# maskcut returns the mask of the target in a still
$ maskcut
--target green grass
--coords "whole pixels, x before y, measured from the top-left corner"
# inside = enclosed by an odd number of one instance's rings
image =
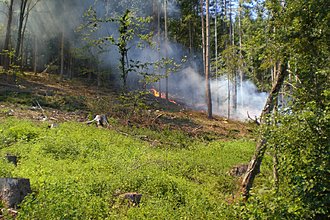
[[[235,164],[249,161],[254,149],[254,143],[247,141],[222,142],[218,141],[206,142],[192,139],[176,131],[160,131],[156,133],[146,129],[132,132],[138,134],[146,134],[162,141],[161,147],[155,147],[148,142],[135,138],[135,135],[125,136],[113,130],[102,129],[77,123],[62,123],[58,128],[48,129],[46,124],[36,123],[14,119],[0,120],[0,153],[1,159],[7,153],[19,156],[19,162],[17,168],[2,159],[0,160],[0,177],[22,177],[30,179],[33,192],[21,205],[19,219],[181,219],[231,219],[235,214],[226,201],[236,190],[236,180],[225,173]],[[131,208],[120,202],[113,194],[120,192],[138,192],[143,194],[140,206]],[[174,139],[177,144],[170,144],[166,148],[166,143],[173,143]]]

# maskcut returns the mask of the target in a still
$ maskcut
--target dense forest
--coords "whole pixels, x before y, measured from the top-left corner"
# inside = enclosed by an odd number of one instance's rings
[[[83,0],[1,0],[0,5],[0,105],[0,156],[8,152],[20,155],[22,162],[20,169],[2,159],[0,177],[21,176],[31,178],[33,193],[26,197],[15,215],[20,219],[167,219],[325,219],[329,218],[330,194],[329,174],[330,126],[330,0]],[[45,122],[56,108],[70,113],[80,111],[90,117],[96,114],[108,114],[107,129],[99,129],[68,120],[57,128],[47,130],[44,125],[18,118],[12,119],[7,115],[14,111],[13,103],[21,109],[34,104],[41,112]],[[127,207],[117,197],[109,199],[112,195],[129,191],[139,191],[143,195],[141,203],[134,198]],[[190,117],[178,118],[186,109],[204,113],[189,131]],[[227,170],[236,163],[245,163],[246,169],[241,177],[230,177]],[[48,89],[67,85],[73,88],[61,97]],[[216,126],[232,131],[221,138]],[[164,126],[168,120],[175,121],[178,130]],[[15,218],[3,208],[0,215]],[[61,177],[61,168],[66,175],[58,179],[52,172]],[[40,87],[39,92],[33,93],[33,87]],[[88,91],[78,90],[83,84]],[[25,86],[29,78],[33,84]],[[106,154],[114,154],[117,160]],[[125,162],[128,171],[121,166]],[[159,113],[162,107],[168,110]],[[244,132],[242,136],[232,134]],[[0,208],[7,206],[0,202]],[[45,95],[40,95],[46,87]],[[144,140],[136,140],[137,135]],[[79,172],[87,172],[85,177]],[[196,113],[188,113],[193,117]]]

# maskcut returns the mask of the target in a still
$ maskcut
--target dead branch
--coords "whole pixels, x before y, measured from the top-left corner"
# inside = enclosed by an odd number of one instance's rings
[[[257,116],[255,116],[255,119],[251,118],[247,110],[247,115],[249,119],[253,121],[254,121],[259,127],[260,123],[258,120]]]
[[[90,121],[85,122],[88,124],[92,124],[90,123],[96,122],[97,126],[108,127],[110,126],[109,122],[106,116],[104,115],[96,115],[94,119]]]
[[[56,59],[47,65],[46,68],[40,73],[46,73],[48,71],[49,67],[53,65],[53,64],[57,62],[57,57]]]
[[[202,128],[203,128],[202,124],[201,126],[199,126],[193,129],[192,132],[193,133],[194,133],[198,130]]]
[[[42,112],[43,120],[47,120],[48,118],[46,114],[45,115],[45,111],[41,106],[40,104],[37,100],[35,101],[37,105]]]
[[[159,114],[158,116],[153,119],[152,123],[156,123],[154,122],[165,114]]]

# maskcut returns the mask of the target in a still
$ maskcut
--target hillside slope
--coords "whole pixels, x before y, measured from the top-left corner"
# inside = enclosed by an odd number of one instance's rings
[[[181,106],[147,95],[145,100],[150,106],[136,110],[127,117],[124,112],[131,112],[131,106],[126,103],[111,89],[98,89],[79,82],[60,82],[53,78],[28,75],[19,79],[16,84],[5,80],[1,81],[0,142],[0,177],[21,177],[30,179],[33,193],[24,200],[18,210],[18,219],[152,219],[232,219],[239,218],[235,209],[231,204],[233,197],[237,192],[239,179],[227,174],[234,165],[245,163],[249,160],[254,150],[254,142],[248,133],[252,126],[239,122],[231,121],[218,117],[209,121],[204,113],[186,110]],[[108,115],[110,126],[106,128],[100,128],[85,123],[92,115],[100,112]],[[141,203],[137,206],[119,196],[131,192],[142,194]],[[18,165],[14,166],[3,158],[7,154],[18,156]],[[56,123],[56,127],[48,128],[51,123]]]
[[[36,120],[42,120],[52,123],[58,123],[66,121],[77,121],[82,122],[86,121],[96,114],[106,114],[110,120],[114,120],[122,126],[139,127],[150,128],[155,130],[168,129],[180,130],[192,136],[207,137],[213,139],[227,139],[249,137],[250,132],[254,127],[250,124],[244,123],[237,121],[228,120],[221,117],[215,116],[213,120],[208,120],[205,113],[201,111],[195,111],[187,109],[183,104],[174,104],[165,100],[155,97],[150,94],[142,94],[130,93],[126,95],[119,94],[116,90],[118,88],[98,88],[89,83],[85,83],[81,81],[61,81],[54,75],[41,74],[37,75],[27,73],[22,76],[14,83],[4,75],[0,76],[0,102],[1,108],[0,117],[5,117],[9,115],[24,118]]]

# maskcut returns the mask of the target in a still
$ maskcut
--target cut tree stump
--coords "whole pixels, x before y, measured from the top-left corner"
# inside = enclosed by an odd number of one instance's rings
[[[30,181],[29,179],[21,178],[0,178],[0,199],[6,207],[7,208],[16,208],[18,204],[22,202],[25,197],[30,193],[31,193]]]
[[[239,177],[246,173],[246,172],[248,168],[248,164],[241,164],[233,166],[229,172],[228,172],[231,176],[238,177]]]
[[[134,192],[129,192],[131,193],[124,193],[117,196],[123,201],[127,200],[126,201],[128,202],[128,206],[139,206],[142,196],[142,194]]]
[[[12,155],[8,154],[6,154],[5,158],[6,158],[8,162],[13,163],[16,167],[17,165],[17,156]]]

